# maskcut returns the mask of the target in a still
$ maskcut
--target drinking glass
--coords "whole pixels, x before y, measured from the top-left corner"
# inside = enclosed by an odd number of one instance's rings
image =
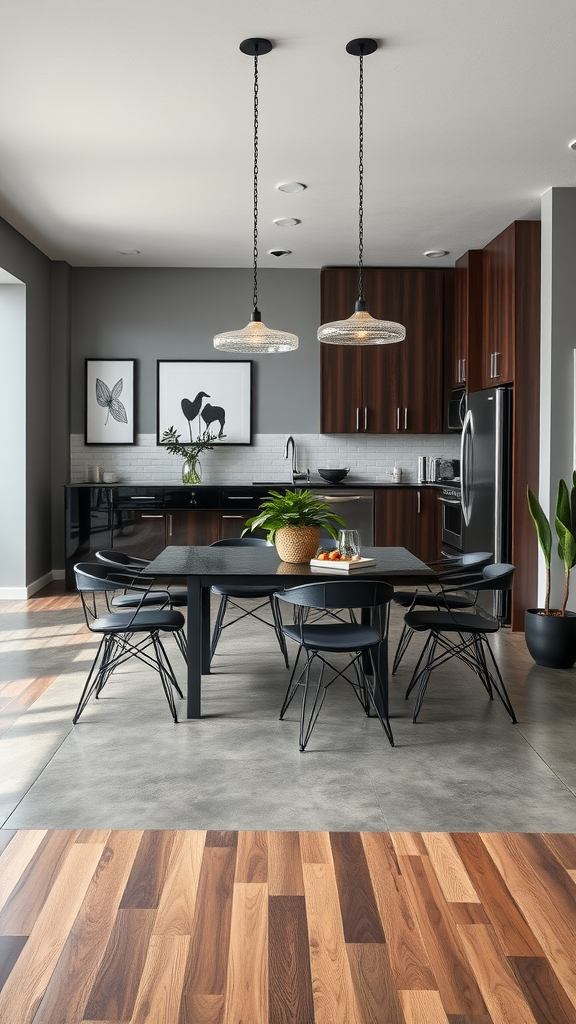
[[[344,529],[339,531],[339,552],[342,558],[349,560],[357,560],[360,556],[360,544],[359,535],[358,530]]]

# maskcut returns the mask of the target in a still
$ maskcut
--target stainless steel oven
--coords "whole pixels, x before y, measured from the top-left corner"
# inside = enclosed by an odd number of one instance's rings
[[[446,550],[446,554],[463,553],[464,523],[461,504],[461,492],[459,487],[444,487],[438,496],[441,506],[441,533],[442,551]]]

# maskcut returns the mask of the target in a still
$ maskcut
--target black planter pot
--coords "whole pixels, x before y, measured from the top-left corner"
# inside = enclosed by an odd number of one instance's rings
[[[536,663],[541,666],[562,669],[571,668],[576,661],[576,612],[567,612],[565,616],[559,616],[543,615],[539,609],[530,609],[525,612],[525,639],[529,652]]]

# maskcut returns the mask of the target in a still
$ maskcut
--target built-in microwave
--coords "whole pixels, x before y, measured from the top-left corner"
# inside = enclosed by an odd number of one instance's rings
[[[450,396],[448,415],[448,430],[462,432],[466,411],[466,391],[464,387],[452,389]]]

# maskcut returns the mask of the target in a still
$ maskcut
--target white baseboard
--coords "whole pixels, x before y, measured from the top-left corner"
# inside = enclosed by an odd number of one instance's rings
[[[28,599],[51,582],[55,580],[62,580],[66,577],[64,569],[55,569],[26,586],[16,587],[0,587],[0,600],[10,600],[15,601]]]
[[[50,572],[41,577],[30,584],[26,588],[26,597],[28,598],[34,595],[38,591],[53,581],[53,573],[51,570]]]
[[[28,596],[26,587],[0,587],[0,600],[10,600],[14,601],[21,600],[26,600]]]

